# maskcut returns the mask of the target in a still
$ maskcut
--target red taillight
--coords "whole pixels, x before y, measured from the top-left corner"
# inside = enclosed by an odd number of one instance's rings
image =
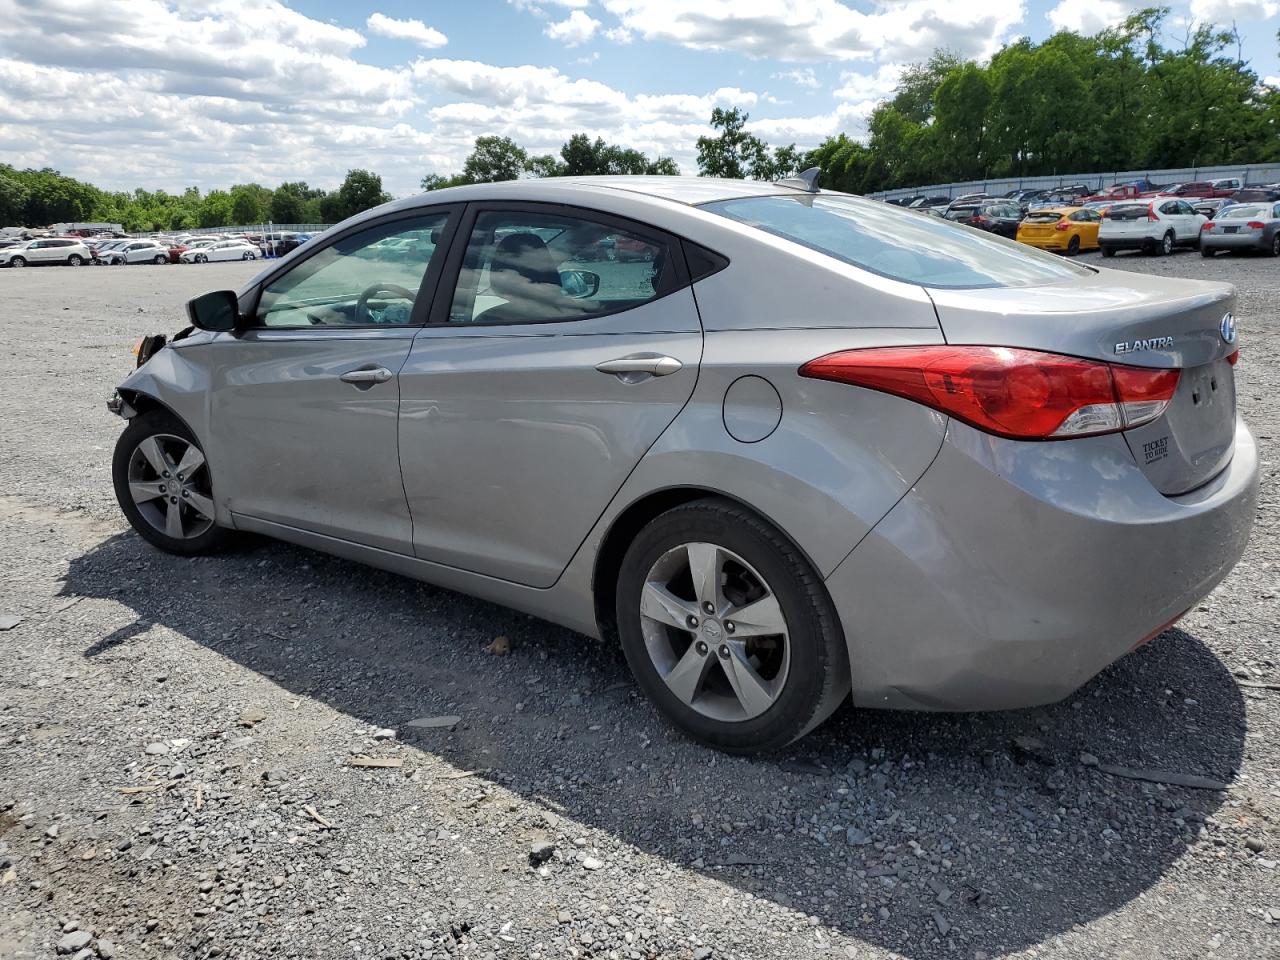
[[[1007,438],[1030,440],[1058,439],[1114,432],[1152,421],[1162,414],[1176,391],[1180,371],[1131,367],[1025,349],[1000,347],[933,345],[860,349],[838,352],[812,360],[800,368],[801,376],[844,383],[884,392],[922,403],[984,431]]]
[[[1202,232],[1214,230],[1214,223],[1211,221],[1202,225]]]
[[[1154,204],[1149,204],[1147,216],[1148,221],[1155,222],[1159,220],[1154,209]]]
[[[1257,221],[1250,221],[1246,223],[1247,227],[1252,230],[1259,230],[1264,229],[1265,225],[1263,222]]]
[[[1227,357],[1229,364],[1234,366],[1238,363],[1239,357],[1239,351],[1238,349]]]
[[[987,218],[979,214],[975,214],[971,219],[970,222],[974,224],[982,224],[987,222]]]
[[[1066,231],[1070,228],[1070,224],[1066,220],[1062,220],[1056,224],[1054,229],[1057,231]]]

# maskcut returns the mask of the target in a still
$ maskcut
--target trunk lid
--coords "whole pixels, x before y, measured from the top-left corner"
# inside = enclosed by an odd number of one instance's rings
[[[1168,496],[1184,493],[1212,479],[1228,463],[1234,442],[1236,410],[1233,366],[1226,360],[1237,348],[1233,320],[1228,322],[1236,297],[1230,285],[1101,270],[1093,276],[1065,282],[1033,286],[967,290],[929,289],[947,343],[1023,347],[1126,365],[1182,371],[1175,397],[1159,420],[1124,433],[1136,461],[1157,489]]]

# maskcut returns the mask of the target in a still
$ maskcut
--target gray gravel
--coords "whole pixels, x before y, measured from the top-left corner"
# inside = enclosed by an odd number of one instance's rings
[[[690,744],[662,724],[634,691],[618,651],[482,602],[289,546],[257,541],[216,559],[181,560],[155,552],[126,530],[110,494],[108,455],[121,424],[103,409],[138,334],[177,329],[184,297],[217,286],[235,287],[253,271],[244,264],[1,271],[0,598],[0,632],[0,957],[616,958],[1235,957],[1280,957],[1280,692],[1246,684],[1280,683],[1276,461],[1280,422],[1280,262],[1117,256],[1115,268],[1227,279],[1240,288],[1240,403],[1261,443],[1266,473],[1254,541],[1236,572],[1180,625],[1056,706],[997,715],[931,716],[844,710],[787,754],[756,760],[728,758]],[[1225,781],[1226,792],[1173,786],[1106,773],[1125,767]],[[507,657],[485,651],[499,635],[511,641]]]

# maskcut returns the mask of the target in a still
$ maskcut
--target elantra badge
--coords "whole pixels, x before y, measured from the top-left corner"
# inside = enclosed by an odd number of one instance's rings
[[[1231,344],[1235,342],[1237,335],[1236,325],[1233,315],[1228,312],[1222,318],[1219,329],[1221,337],[1226,344]]]
[[[1131,341],[1119,342],[1115,344],[1114,353],[1119,354],[1125,354],[1139,351],[1168,349],[1172,347],[1174,342],[1174,337],[1156,337]]]

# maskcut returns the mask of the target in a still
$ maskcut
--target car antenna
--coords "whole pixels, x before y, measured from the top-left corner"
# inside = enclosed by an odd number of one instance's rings
[[[818,182],[821,172],[821,168],[816,166],[807,169],[796,176],[787,178],[777,181],[778,184],[801,189],[811,193],[817,193],[819,189]]]

